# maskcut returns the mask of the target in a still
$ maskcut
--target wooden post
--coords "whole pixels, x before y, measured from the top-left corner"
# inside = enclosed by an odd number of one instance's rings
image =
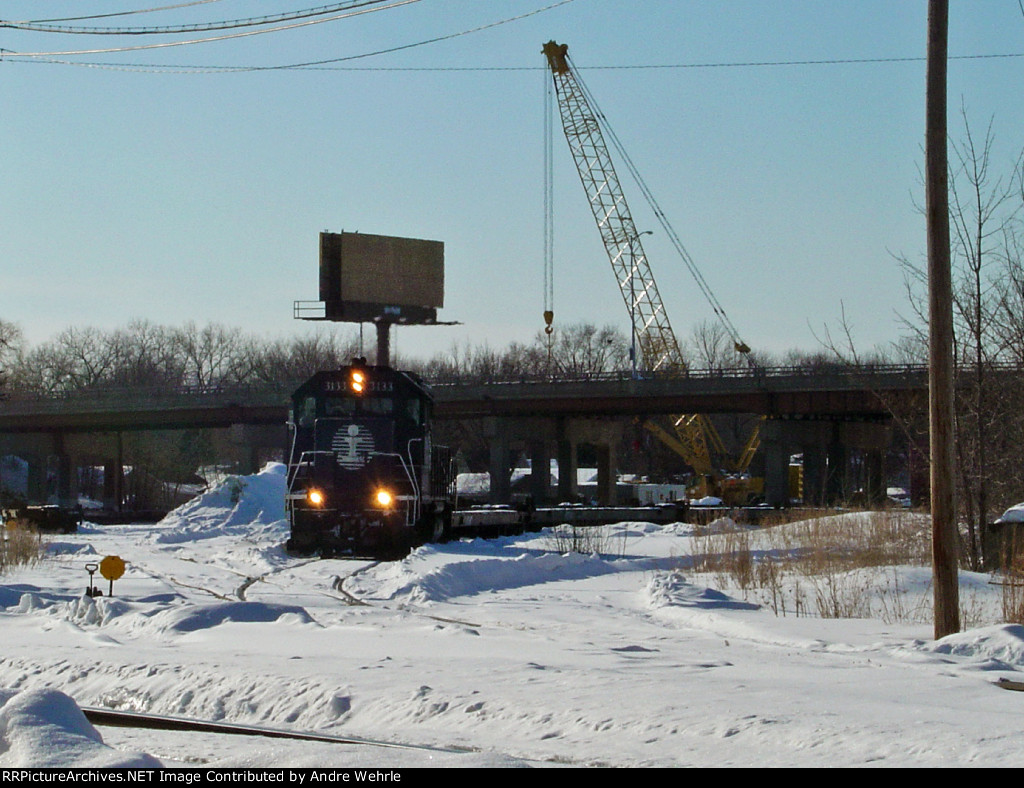
[[[928,34],[925,172],[929,292],[929,385],[932,538],[934,600],[934,633],[936,639],[960,631],[957,547],[957,530],[954,488],[953,335],[950,236],[948,198],[947,119],[946,98],[947,88],[948,0],[928,0]]]

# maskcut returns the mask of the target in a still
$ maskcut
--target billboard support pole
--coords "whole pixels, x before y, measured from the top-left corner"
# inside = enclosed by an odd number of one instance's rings
[[[388,321],[376,321],[377,342],[376,366],[390,366],[390,330],[392,324]]]

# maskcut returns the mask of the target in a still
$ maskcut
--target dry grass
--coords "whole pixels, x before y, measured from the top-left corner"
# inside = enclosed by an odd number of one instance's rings
[[[25,565],[32,565],[40,561],[45,553],[45,545],[39,533],[33,528],[19,525],[5,524],[3,528],[3,538],[0,542],[0,575],[15,567]]]
[[[621,556],[625,554],[626,537],[628,532],[622,531],[616,534],[607,526],[584,526],[565,524],[553,528],[547,533],[544,544],[546,549],[563,554],[570,553],[578,553],[586,555]]]
[[[1001,586],[1001,602],[1003,615],[1006,623],[1024,624],[1024,551],[1014,541],[1004,547],[1004,554],[1001,564],[1003,568]]]
[[[748,600],[760,602],[778,615],[815,616],[837,618],[878,616],[889,622],[916,620],[922,615],[919,604],[910,604],[895,566],[926,566],[930,564],[930,543],[926,522],[904,511],[857,512],[835,517],[816,516],[791,523],[780,520],[754,530],[713,523],[694,540],[694,547],[686,563],[688,572],[711,576],[718,587],[736,589]]]

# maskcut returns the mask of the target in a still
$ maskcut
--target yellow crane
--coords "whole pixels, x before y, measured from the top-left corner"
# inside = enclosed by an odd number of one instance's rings
[[[642,236],[648,233],[637,231],[604,137],[604,129],[653,210],[660,223],[732,341],[736,351],[744,355],[750,352],[668,221],[585,86],[569,63],[567,45],[549,41],[542,49],[550,68],[562,127],[632,323],[631,358],[649,373],[683,374],[687,367],[643,249]],[[719,460],[733,473],[745,473],[759,442],[756,428],[737,459],[730,460],[719,434],[706,415],[694,414],[674,417],[674,435],[652,421],[644,426],[680,454],[705,483],[704,493],[721,493]],[[553,315],[549,304],[544,305],[549,334]],[[551,202],[547,193],[545,198],[550,210]],[[550,175],[545,188],[550,191]],[[706,487],[709,479],[714,489]]]

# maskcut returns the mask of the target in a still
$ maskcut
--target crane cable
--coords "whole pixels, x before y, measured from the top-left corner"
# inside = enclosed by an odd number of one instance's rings
[[[730,319],[701,272],[685,248],[636,166],[600,108],[591,92],[583,82],[574,64],[573,71],[587,101],[618,154],[621,158],[654,213],[656,218],[668,237],[718,319],[734,344],[736,351],[742,354],[750,353],[750,347],[741,339],[738,331]]]
[[[554,302],[554,224],[553,197],[553,113],[554,99],[552,82],[545,71],[544,75],[545,91],[544,130],[544,289],[543,293],[545,332],[549,338],[549,357],[551,352],[551,336],[553,332]]]

